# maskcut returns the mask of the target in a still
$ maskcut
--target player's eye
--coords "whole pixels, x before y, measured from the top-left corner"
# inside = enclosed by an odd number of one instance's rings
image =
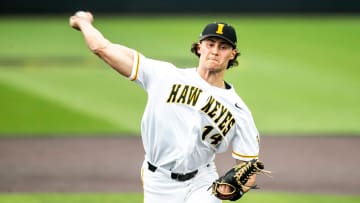
[[[221,46],[220,44],[220,49],[225,50],[230,48],[230,46],[226,44],[222,44]]]
[[[215,45],[216,44],[212,42],[208,42],[207,45],[209,47],[214,47]]]

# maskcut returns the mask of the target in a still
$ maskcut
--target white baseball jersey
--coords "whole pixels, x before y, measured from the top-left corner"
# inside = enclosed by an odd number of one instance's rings
[[[216,153],[223,152],[231,145],[233,158],[247,161],[258,157],[259,147],[259,136],[251,114],[248,108],[232,87],[228,89],[224,89],[212,86],[200,77],[195,68],[178,68],[169,63],[147,58],[134,51],[134,62],[131,76],[129,78],[137,83],[146,90],[148,97],[146,108],[142,119],[141,132],[145,153],[145,159],[156,166],[180,173],[186,173],[197,169],[213,161]]]

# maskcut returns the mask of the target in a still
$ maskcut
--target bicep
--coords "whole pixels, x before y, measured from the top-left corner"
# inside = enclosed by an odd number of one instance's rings
[[[96,50],[95,54],[97,55],[114,69],[122,75],[128,78],[131,74],[133,65],[134,58],[134,54],[133,50],[127,47],[117,44],[109,43],[106,47]]]

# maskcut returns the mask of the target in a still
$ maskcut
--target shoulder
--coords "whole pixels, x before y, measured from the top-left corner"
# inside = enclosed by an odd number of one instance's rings
[[[239,121],[253,121],[253,117],[250,109],[248,106],[241,97],[235,90],[233,86],[232,87],[232,88],[228,90],[227,91],[227,95],[229,99],[231,107],[231,108],[233,111],[235,118]]]
[[[148,58],[142,55],[140,55],[140,64],[144,63],[142,64],[155,68],[165,68],[163,67],[170,68],[175,68],[177,67],[173,64],[169,62],[165,61],[152,58]]]
[[[160,74],[160,75],[172,72],[177,69],[178,69],[175,65],[169,62],[152,58],[147,57],[139,53],[138,54],[137,62],[136,64],[138,71],[146,75],[153,75],[155,76]]]
[[[229,96],[233,102],[235,107],[238,109],[245,110],[249,111],[249,109],[245,102],[244,101],[237,92],[232,84],[229,84],[229,85],[231,88],[227,90]]]

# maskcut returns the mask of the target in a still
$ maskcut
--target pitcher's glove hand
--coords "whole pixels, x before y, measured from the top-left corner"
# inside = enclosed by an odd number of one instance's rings
[[[253,189],[257,186],[247,186],[245,185],[249,178],[253,175],[260,172],[269,172],[264,170],[264,164],[256,159],[254,159],[248,162],[244,162],[231,168],[226,174],[215,181],[212,185],[212,193],[218,198],[222,200],[226,200],[235,201],[239,199],[243,196],[245,189]],[[230,187],[231,191],[226,193],[222,193],[218,188],[223,185],[226,185]]]

